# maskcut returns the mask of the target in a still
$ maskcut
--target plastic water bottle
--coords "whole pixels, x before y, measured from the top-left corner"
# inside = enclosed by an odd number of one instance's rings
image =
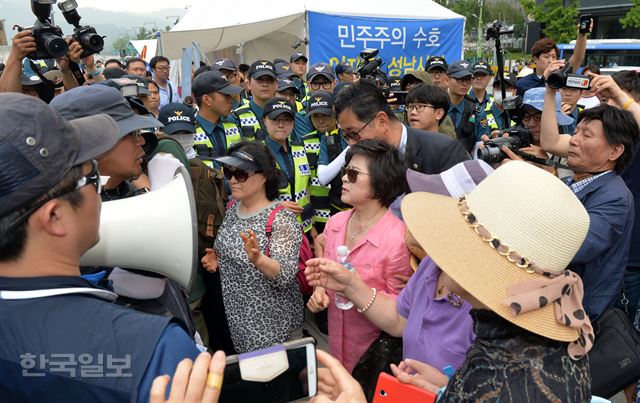
[[[339,263],[346,268],[351,272],[355,272],[355,268],[351,263],[349,259],[349,251],[348,246],[342,245],[337,247],[337,258]],[[347,310],[351,309],[354,305],[351,301],[335,293],[335,303],[338,308],[343,310]]]

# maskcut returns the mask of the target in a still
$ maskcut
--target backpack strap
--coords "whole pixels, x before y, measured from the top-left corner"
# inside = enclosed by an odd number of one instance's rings
[[[265,227],[265,231],[267,240],[266,250],[265,251],[265,255],[269,257],[270,255],[270,243],[272,231],[273,224],[276,215],[279,211],[284,210],[284,207],[280,204],[278,204],[272,211],[270,214]]]

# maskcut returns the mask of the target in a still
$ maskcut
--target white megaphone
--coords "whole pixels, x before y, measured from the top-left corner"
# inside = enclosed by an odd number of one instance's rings
[[[149,271],[160,274],[174,280],[186,290],[190,288],[197,269],[197,230],[194,194],[189,175],[182,165],[177,170],[172,180],[157,190],[140,196],[102,203],[99,243],[81,257],[81,266],[94,266],[121,267]]]

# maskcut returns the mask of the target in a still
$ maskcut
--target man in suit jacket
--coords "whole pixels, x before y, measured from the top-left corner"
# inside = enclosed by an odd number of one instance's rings
[[[444,135],[408,128],[401,123],[395,116],[381,90],[373,83],[363,80],[341,91],[334,104],[335,111],[342,129],[350,144],[354,144],[361,139],[376,139],[384,141],[398,148],[400,153],[404,155],[408,168],[427,174],[439,174],[460,162],[468,160],[469,156],[461,143]]]

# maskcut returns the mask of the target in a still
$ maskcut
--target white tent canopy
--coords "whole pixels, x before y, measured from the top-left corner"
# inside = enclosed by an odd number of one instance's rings
[[[422,20],[462,19],[463,17],[430,0],[396,0],[392,2],[371,2],[364,4],[360,2],[344,0],[248,0],[241,2],[213,2],[192,7],[189,11],[171,31],[163,33],[161,39],[164,54],[171,59],[179,59],[183,48],[190,47],[193,42],[197,43],[204,53],[236,46],[242,45],[245,60],[251,61],[263,58],[285,57],[293,52],[292,44],[297,41],[308,39],[306,12],[308,11],[339,16],[349,16]]]

